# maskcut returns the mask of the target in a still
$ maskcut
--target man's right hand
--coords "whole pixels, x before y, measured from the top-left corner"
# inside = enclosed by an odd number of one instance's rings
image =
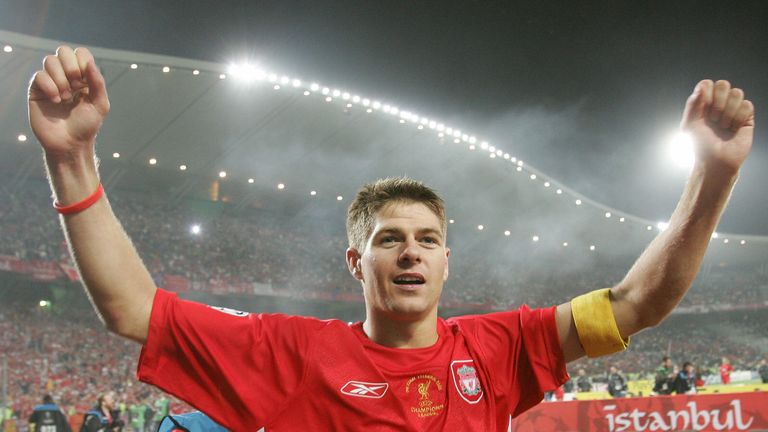
[[[51,185],[57,202],[65,206],[80,202],[96,190],[100,182],[95,159],[95,138],[110,108],[105,82],[90,52],[84,48],[73,49],[61,45],[55,54],[45,57],[42,70],[36,72],[30,84],[28,96],[30,125],[45,151],[44,157]],[[63,228],[82,281],[108,329],[143,344],[147,337],[152,304],[156,288],[151,276],[113,212],[107,199],[103,197],[84,210],[62,216]]]
[[[49,158],[66,157],[82,152],[92,153],[95,137],[103,122],[110,108],[104,79],[97,67],[91,53],[86,48],[78,48],[74,50],[68,46],[60,46],[54,55],[46,56],[43,62],[43,69],[35,73],[30,83],[28,95],[29,120],[33,131]]]

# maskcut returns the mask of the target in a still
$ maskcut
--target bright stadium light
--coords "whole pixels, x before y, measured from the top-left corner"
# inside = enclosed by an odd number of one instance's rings
[[[193,224],[190,228],[190,233],[194,235],[199,235],[201,232],[201,226],[198,224]]]
[[[39,302],[39,306],[42,308],[48,307],[50,304],[50,302],[46,300],[40,300]]]
[[[692,168],[695,160],[694,147],[694,142],[692,137],[690,134],[680,131],[671,136],[668,141],[667,150],[667,154],[674,163],[681,168],[688,169]]]
[[[111,155],[116,159],[121,157],[119,156],[121,156],[119,152],[115,152]]]
[[[244,82],[252,82],[258,80],[263,80],[266,76],[264,72],[255,65],[245,62],[247,63],[233,64],[228,66],[227,73],[235,79]]]
[[[157,163],[157,159],[155,158],[150,158],[149,160],[149,164],[152,165],[156,165]]]
[[[482,225],[478,225],[477,228],[479,230],[483,230],[484,228],[484,226]]]
[[[12,46],[8,45],[6,45],[3,47],[3,51],[6,53],[11,53],[13,50]]]
[[[132,63],[130,66],[130,69],[135,70],[139,67],[138,66],[136,63]]]
[[[17,140],[20,142],[26,142],[27,140],[27,136],[23,134],[19,134],[17,137]]]
[[[162,72],[165,73],[169,73],[170,71],[170,67],[166,66],[165,65],[162,69]]]
[[[221,179],[226,178],[227,174],[227,172],[225,171],[220,171],[218,175]]]

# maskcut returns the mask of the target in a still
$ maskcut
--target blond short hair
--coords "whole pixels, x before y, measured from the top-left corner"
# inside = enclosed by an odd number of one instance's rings
[[[349,246],[359,251],[363,250],[367,241],[373,230],[376,213],[389,204],[401,202],[408,203],[421,203],[428,207],[439,219],[444,239],[447,233],[447,227],[445,215],[445,205],[443,199],[432,189],[420,182],[406,177],[389,177],[364,185],[357,194],[354,200],[348,209],[347,214],[346,226]]]

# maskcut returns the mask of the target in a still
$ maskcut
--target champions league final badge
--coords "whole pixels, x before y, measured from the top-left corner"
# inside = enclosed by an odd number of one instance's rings
[[[483,393],[482,387],[475,368],[473,360],[456,360],[451,363],[451,371],[456,389],[461,397],[467,402],[471,404],[477,403],[482,399]]]

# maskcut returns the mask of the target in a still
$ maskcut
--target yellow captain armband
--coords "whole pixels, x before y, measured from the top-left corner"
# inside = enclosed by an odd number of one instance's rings
[[[610,354],[625,350],[629,346],[630,338],[622,339],[618,328],[610,301],[610,288],[604,288],[579,296],[571,300],[572,313],[579,339],[588,357],[592,358]]]

